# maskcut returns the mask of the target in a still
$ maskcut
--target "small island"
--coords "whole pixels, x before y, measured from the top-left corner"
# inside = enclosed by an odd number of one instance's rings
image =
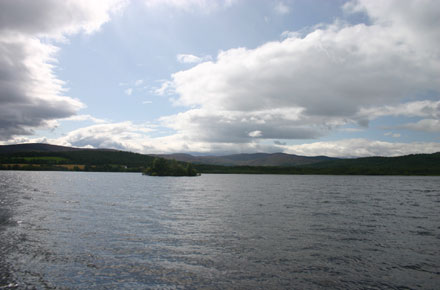
[[[180,163],[175,160],[167,160],[163,158],[155,158],[152,163],[152,165],[142,172],[143,175],[156,176],[198,176],[200,175],[193,167],[191,163],[188,163],[184,165]]]

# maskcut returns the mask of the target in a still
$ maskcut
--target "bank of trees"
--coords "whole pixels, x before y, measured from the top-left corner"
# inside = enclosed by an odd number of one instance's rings
[[[151,166],[146,169],[142,174],[153,176],[196,176],[197,172],[190,163],[183,164],[178,162],[175,160],[168,160],[161,158],[155,158]]]

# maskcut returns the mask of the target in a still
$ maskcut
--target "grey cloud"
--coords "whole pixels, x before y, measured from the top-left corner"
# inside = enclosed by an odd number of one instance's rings
[[[15,135],[28,135],[33,133],[33,129],[47,125],[47,121],[70,116],[74,114],[82,105],[79,101],[66,97],[62,95],[63,91],[62,84],[51,72],[51,68],[48,62],[52,56],[53,48],[42,44],[37,39],[13,38],[5,38],[0,36],[0,133],[0,140],[6,140]],[[34,49],[39,52],[35,57],[29,51]]]
[[[51,40],[61,38],[69,34],[83,30],[87,32],[91,32],[99,28],[102,23],[108,20],[108,11],[120,0],[113,0],[94,2],[76,1],[70,0],[66,1],[48,0],[31,1],[19,0],[5,0],[0,2],[0,140],[6,140],[18,135],[30,135],[38,128],[47,127],[57,119],[71,117],[83,106],[78,100],[65,96],[64,82],[58,79],[53,71],[56,54],[58,48],[51,44]],[[45,42],[41,41],[39,37],[45,37]]]
[[[275,140],[274,143],[276,145],[286,145],[287,143],[286,142],[282,142],[278,140]]]
[[[123,7],[122,0],[79,1],[75,0],[35,0],[31,1],[23,0],[2,0],[0,3],[0,31],[5,32],[11,32],[35,36],[60,36],[65,33],[75,33],[82,29],[87,32],[91,32],[99,28],[102,23],[106,22],[109,18],[108,12]]]
[[[421,131],[433,133],[440,133],[440,119],[422,119],[417,122],[413,123],[408,123],[398,127],[398,128],[403,129],[407,129],[417,131]]]
[[[363,108],[357,113],[357,118],[362,119],[373,119],[384,116],[396,116],[432,118],[440,119],[440,101],[435,101],[425,100],[423,101],[418,101],[403,103],[397,105],[374,107]]]
[[[335,141],[319,142],[297,145],[287,145],[286,142],[275,141],[271,144],[255,142],[235,143],[214,142],[210,141],[204,142],[195,142],[181,134],[176,134],[158,138],[149,138],[144,124],[134,124],[129,122],[95,125],[81,128],[71,132],[65,136],[55,139],[29,139],[25,138],[19,139],[27,142],[48,142],[54,144],[71,146],[103,148],[112,148],[145,153],[195,152],[202,152],[224,154],[251,152],[283,152],[309,156],[324,155],[338,157],[385,156],[396,156],[417,153],[431,153],[440,151],[440,143],[430,142],[399,143],[395,142],[387,142],[364,139],[348,139]]]
[[[338,118],[325,118],[325,120],[319,117],[309,117],[301,115],[299,111],[290,111],[276,110],[272,110],[252,112],[233,112],[227,111],[207,112],[203,109],[194,109],[177,115],[165,117],[161,119],[163,125],[171,128],[186,136],[190,139],[205,142],[238,143],[244,143],[251,142],[255,139],[314,139],[326,135],[329,131],[345,122]]]
[[[28,0],[4,0],[0,2],[0,30],[18,31],[19,33],[34,34],[44,32],[51,32],[55,29],[58,29],[57,23],[65,23],[74,20],[74,16],[75,12],[69,14],[70,10],[66,10],[62,1],[52,0],[26,1]]]

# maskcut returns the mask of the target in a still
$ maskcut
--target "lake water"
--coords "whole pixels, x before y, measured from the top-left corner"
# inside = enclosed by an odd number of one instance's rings
[[[249,175],[203,175],[199,177],[151,177],[128,173],[36,172],[2,171],[0,177],[0,287],[36,288],[219,289],[440,289],[440,177],[325,176]]]

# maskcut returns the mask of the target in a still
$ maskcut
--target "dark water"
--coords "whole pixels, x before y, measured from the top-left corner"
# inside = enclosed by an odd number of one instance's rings
[[[36,288],[163,289],[398,289],[440,289],[440,177],[296,176],[244,175],[204,175],[194,178],[157,178],[133,174],[102,173],[30,172],[0,172],[0,287]]]

